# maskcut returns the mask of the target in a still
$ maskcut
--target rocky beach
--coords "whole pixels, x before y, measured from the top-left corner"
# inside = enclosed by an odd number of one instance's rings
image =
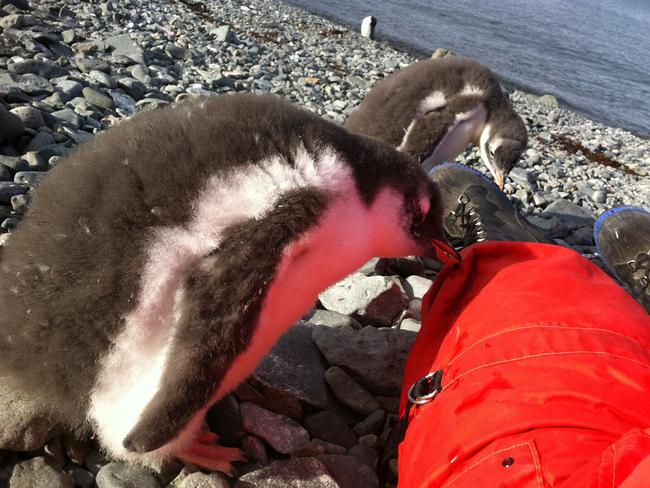
[[[192,97],[237,92],[276,94],[341,125],[377,81],[417,59],[384,41],[365,40],[354,30],[277,1],[143,0],[106,1],[0,0],[0,246],[8,242],[29,207],[30,195],[65,156],[78,145],[137,112],[151,110]],[[419,329],[421,300],[440,266],[435,261],[413,258],[371,261],[359,271],[320,295],[317,307],[282,339],[251,379],[209,412],[208,423],[226,445],[240,447],[248,454],[248,462],[238,464],[235,479],[174,463],[157,473],[104,458],[93,439],[75,439],[60,426],[53,425],[29,398],[20,398],[0,377],[0,488],[119,487],[311,487],[370,488],[378,486],[373,467],[377,454],[395,420],[404,361]],[[514,204],[561,245],[569,247],[600,264],[592,235],[594,218],[614,205],[650,206],[650,141],[623,129],[608,127],[563,108],[553,96],[511,91],[510,99],[529,129],[529,145],[504,188]],[[484,171],[475,147],[461,155],[458,160]],[[396,477],[396,461],[391,461],[391,469]]]

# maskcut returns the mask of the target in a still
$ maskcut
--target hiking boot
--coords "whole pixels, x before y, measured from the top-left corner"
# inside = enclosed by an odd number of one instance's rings
[[[507,197],[494,182],[480,172],[462,164],[454,163],[447,163],[434,167],[429,173],[430,178],[440,186],[444,208],[444,231],[450,243],[457,249],[461,249],[476,242],[487,240],[502,241],[522,241],[554,244],[554,241],[540,230],[528,222],[522,214],[516,210]]]
[[[638,301],[650,312],[650,212],[640,208],[627,206],[610,209],[599,217],[594,227],[594,238],[599,255],[611,272],[619,279],[634,298]]]

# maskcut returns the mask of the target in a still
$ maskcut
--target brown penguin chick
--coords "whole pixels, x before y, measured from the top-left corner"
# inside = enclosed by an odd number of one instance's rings
[[[455,159],[471,142],[479,147],[481,158],[500,187],[526,147],[527,141],[527,130],[520,116],[514,111],[494,75],[486,66],[469,59],[453,57],[431,59],[417,62],[381,81],[367,95],[359,106],[346,120],[345,127],[354,132],[374,138],[393,146],[419,160],[427,172],[435,165]]]
[[[312,307],[318,293],[374,256],[396,256],[427,253],[442,233],[438,190],[415,161],[393,149],[347,131],[274,97],[238,95],[209,98],[138,115],[93,139],[62,161],[37,191],[25,220],[12,235],[0,258],[0,375],[47,407],[52,419],[83,435],[93,429],[101,446],[111,457],[157,467],[171,456],[209,468],[230,472],[232,462],[241,458],[239,450],[220,447],[202,427],[206,410],[244,380],[283,333]]]

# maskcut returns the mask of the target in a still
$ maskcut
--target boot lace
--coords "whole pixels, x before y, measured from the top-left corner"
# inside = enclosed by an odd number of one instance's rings
[[[487,234],[485,227],[480,215],[473,206],[469,197],[464,193],[459,196],[457,205],[453,211],[447,216],[445,224],[445,229],[449,240],[453,247],[458,250],[476,242],[480,242],[486,240]]]
[[[635,281],[640,285],[641,289],[648,291],[650,286],[650,251],[645,253],[639,253],[635,258],[635,259],[628,262],[626,264],[631,275],[635,277]]]
[[[638,254],[633,260],[615,266],[615,271],[621,278],[624,284],[628,290],[646,309],[650,314],[650,252],[643,252]]]

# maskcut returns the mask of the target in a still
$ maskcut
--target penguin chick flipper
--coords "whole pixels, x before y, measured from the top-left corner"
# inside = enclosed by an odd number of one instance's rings
[[[218,341],[219,334],[214,331],[225,324],[203,321],[192,315],[187,322],[191,323],[194,327],[178,327],[177,334],[183,338],[182,344],[176,343],[172,345],[169,354],[170,358],[163,373],[158,390],[140,416],[139,420],[124,439],[123,444],[127,450],[139,453],[146,453],[160,448],[173,441],[183,433],[186,433],[178,446],[183,450],[184,444],[201,433],[201,427],[205,413],[219,384],[233,358],[231,351],[235,348],[226,341]],[[223,349],[219,346],[227,347],[230,351]],[[211,338],[203,334],[212,334]],[[178,451],[171,454],[178,455]]]
[[[445,136],[449,128],[454,122],[454,114],[442,109],[441,111],[434,111],[414,118],[405,132],[402,140],[397,149],[417,159],[421,162],[430,156],[440,142]]]
[[[166,362],[156,392],[143,410],[135,424],[121,443],[130,452],[147,453],[171,443],[167,451],[177,457],[201,431],[205,413],[212,404],[233,389],[254,370],[253,362],[246,368],[233,366],[248,347],[263,297],[257,292],[273,271],[273,264],[251,266],[248,260],[239,259],[229,248],[231,240],[223,242],[226,252],[218,251],[199,259],[186,270],[185,279],[176,292],[174,324]],[[232,240],[232,245],[242,247],[238,238]],[[235,290],[233,283],[241,283],[241,290]],[[241,276],[247,276],[248,280],[242,283]]]
[[[129,451],[142,454],[150,452],[160,448],[174,439],[180,432],[189,420],[188,416],[184,413],[185,407],[182,403],[165,401],[158,396],[152,400],[136,425],[129,433],[123,441],[123,446]]]
[[[180,412],[185,411],[188,406],[177,404],[173,406],[166,404],[156,406],[152,403],[149,407],[152,416],[144,416],[124,441],[124,446],[129,450],[142,453],[157,449],[172,441],[178,435],[175,431],[184,429],[183,422],[185,415],[173,415],[175,407]],[[224,447],[217,444],[218,436],[210,431],[205,426],[202,430],[198,430],[189,445],[184,440],[180,451],[173,453],[176,458],[187,464],[194,464],[201,468],[225,473],[231,477],[235,472],[231,463],[247,460],[241,449]],[[163,422],[170,428],[164,428],[159,419],[154,417],[161,414],[161,418],[167,418],[167,422]]]

